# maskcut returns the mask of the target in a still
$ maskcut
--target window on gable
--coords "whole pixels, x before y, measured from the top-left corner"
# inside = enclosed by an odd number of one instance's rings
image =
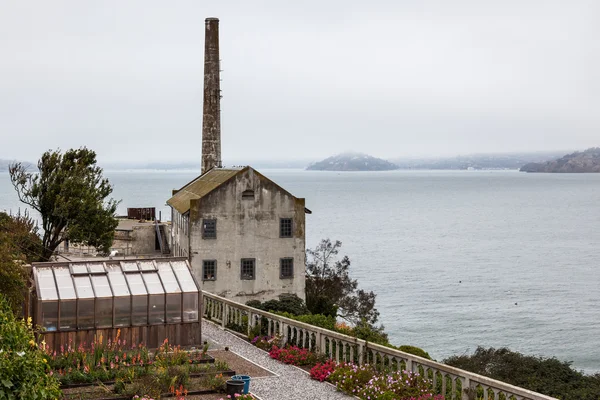
[[[280,221],[280,237],[285,238],[291,238],[293,230],[292,231],[293,222],[292,218],[281,218]]]
[[[216,226],[216,219],[203,219],[202,230],[202,235],[203,239],[216,239],[217,237]]]
[[[252,200],[255,198],[253,190],[246,190],[242,192],[242,199],[245,200]]]
[[[216,280],[216,264],[217,264],[216,260],[203,260],[202,279],[206,281],[215,280]]]
[[[280,261],[280,278],[284,279],[285,278],[293,278],[293,258],[281,258]]]
[[[254,280],[255,278],[255,259],[242,259],[241,262],[241,279],[244,280]]]

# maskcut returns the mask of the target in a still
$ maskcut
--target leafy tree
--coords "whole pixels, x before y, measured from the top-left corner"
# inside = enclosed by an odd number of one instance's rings
[[[315,249],[307,249],[306,282],[306,304],[311,313],[338,316],[356,325],[363,324],[374,326],[378,321],[379,313],[375,307],[376,293],[358,290],[358,282],[349,276],[350,260],[346,255],[340,260],[336,259],[342,243],[338,241],[333,242],[329,239],[323,239]]]
[[[0,291],[5,297],[14,313],[19,314],[21,309],[24,297],[24,292],[26,288],[26,278],[22,266],[24,263],[28,263],[39,260],[42,250],[41,240],[37,234],[37,229],[33,220],[26,214],[20,214],[12,216],[0,211]]]
[[[39,173],[29,173],[21,163],[12,164],[9,169],[11,180],[21,201],[39,212],[42,218],[43,236],[42,241],[43,245],[42,260],[48,260],[62,241],[68,240],[72,243],[95,247],[106,254],[109,250],[114,238],[114,230],[118,223],[114,217],[118,203],[112,199],[106,200],[113,190],[108,180],[102,177],[102,169],[96,165],[96,153],[85,148],[71,149],[62,154],[59,150],[45,152],[38,162]]]
[[[554,358],[546,358],[524,355],[505,348],[498,349],[478,347],[473,355],[453,356],[443,361],[446,364],[486,376],[544,394],[566,400],[600,400],[600,373],[593,376],[585,375],[571,368],[570,362],[564,362]]]

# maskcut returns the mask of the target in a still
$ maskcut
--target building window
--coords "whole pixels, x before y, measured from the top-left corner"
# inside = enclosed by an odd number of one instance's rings
[[[202,235],[203,239],[216,239],[217,235],[216,228],[216,219],[203,219],[202,231]]]
[[[284,279],[285,278],[293,278],[293,258],[281,258],[280,261],[280,278]]]
[[[285,238],[291,238],[292,236],[292,218],[281,218],[280,221],[280,237]]]
[[[208,281],[212,280],[216,280],[216,264],[217,264],[216,260],[203,260],[203,273],[202,271],[203,280]]]
[[[242,199],[245,200],[252,200],[255,198],[254,195],[254,191],[252,190],[244,190],[242,194]]]
[[[255,278],[255,259],[242,259],[241,262],[241,279],[244,280],[254,280]]]

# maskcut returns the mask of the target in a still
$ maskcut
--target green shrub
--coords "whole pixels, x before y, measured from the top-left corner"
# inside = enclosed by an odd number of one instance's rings
[[[252,300],[247,302],[246,305],[265,311],[277,313],[283,312],[295,315],[301,315],[308,314],[309,312],[303,300],[294,294],[279,294],[279,300],[269,300],[263,303],[257,300]]]
[[[411,354],[424,358],[431,360],[430,356],[427,352],[422,349],[418,347],[407,345],[403,345],[399,347],[397,347],[398,350]]]
[[[563,362],[553,358],[546,358],[529,356],[503,348],[498,349],[478,347],[473,355],[454,356],[444,360],[446,364],[499,380],[547,395],[560,398],[564,400],[598,400],[600,392],[600,373],[593,376],[585,375],[571,368],[570,362]]]
[[[284,312],[279,312],[276,314],[301,322],[315,326],[330,330],[335,331],[335,326],[336,322],[335,317],[318,314],[296,315]]]
[[[61,393],[58,382],[52,374],[45,355],[35,342],[34,334],[30,321],[17,320],[4,296],[0,294],[0,399],[11,399],[36,400],[57,399],[61,397]]]

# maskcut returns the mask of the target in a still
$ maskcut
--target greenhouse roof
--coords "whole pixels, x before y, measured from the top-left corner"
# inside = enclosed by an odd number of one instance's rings
[[[197,293],[199,288],[191,272],[187,258],[167,258],[131,260],[111,260],[99,261],[93,260],[65,263],[34,263],[33,272],[37,290],[38,299],[44,301],[76,299],[117,297],[134,295],[181,293]]]

